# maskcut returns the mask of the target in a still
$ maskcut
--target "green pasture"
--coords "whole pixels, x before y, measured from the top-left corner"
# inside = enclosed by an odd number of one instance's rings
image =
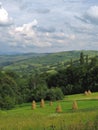
[[[19,106],[15,106],[17,107],[11,110],[1,111],[0,112],[0,130],[98,130],[98,93],[92,93],[91,95],[87,95],[81,94],[65,96],[65,97],[63,100],[59,101],[55,101],[52,106],[49,105],[49,101],[45,101],[45,106],[42,108],[40,107],[40,103],[37,103],[36,109],[32,110],[32,103],[24,104],[23,104]],[[78,110],[72,110],[72,105],[74,100],[76,100],[78,105]],[[62,111],[61,113],[57,113],[56,111],[56,107],[59,105],[57,104],[61,105]]]

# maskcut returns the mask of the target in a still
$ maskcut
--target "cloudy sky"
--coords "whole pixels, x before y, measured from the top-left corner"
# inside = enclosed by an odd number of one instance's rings
[[[97,50],[98,48],[98,1],[96,0],[0,0],[0,52],[4,53],[5,52],[55,52],[59,51],[78,50],[84,50],[82,49],[91,50]]]

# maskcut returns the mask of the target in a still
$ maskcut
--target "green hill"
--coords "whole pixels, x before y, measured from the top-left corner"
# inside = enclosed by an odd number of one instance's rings
[[[50,53],[31,53],[15,55],[1,55],[0,58],[0,67],[4,69],[5,70],[11,70],[22,73],[22,74],[26,74],[27,72],[30,73],[38,72],[39,73],[46,71],[50,72],[52,69],[53,71],[57,68],[58,68],[68,65],[71,59],[75,60],[79,59],[79,58],[81,51],[66,51],[66,52]],[[98,51],[84,51],[82,52],[86,55],[89,55],[89,57],[94,57],[92,56],[98,55]]]

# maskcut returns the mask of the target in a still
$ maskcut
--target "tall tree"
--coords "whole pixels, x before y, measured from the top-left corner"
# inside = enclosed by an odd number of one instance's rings
[[[84,55],[82,51],[80,54],[80,65],[83,65],[84,63]]]

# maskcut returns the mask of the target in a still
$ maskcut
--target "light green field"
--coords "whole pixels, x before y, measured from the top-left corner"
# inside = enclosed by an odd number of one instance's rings
[[[53,105],[51,106],[48,104],[50,103],[45,101],[45,107],[43,108],[40,107],[40,103],[37,103],[37,108],[34,110],[32,110],[31,105],[31,103],[27,104],[22,104],[21,106],[17,106],[15,109],[6,111],[0,111],[0,130],[98,130],[98,93],[92,93],[92,94],[87,96],[83,94],[72,95],[70,96],[65,96],[64,100],[53,102]],[[73,100],[77,100],[78,108],[78,110],[72,110],[72,108]],[[56,113],[56,108],[58,104],[60,104],[62,108],[62,112],[60,113]]]

